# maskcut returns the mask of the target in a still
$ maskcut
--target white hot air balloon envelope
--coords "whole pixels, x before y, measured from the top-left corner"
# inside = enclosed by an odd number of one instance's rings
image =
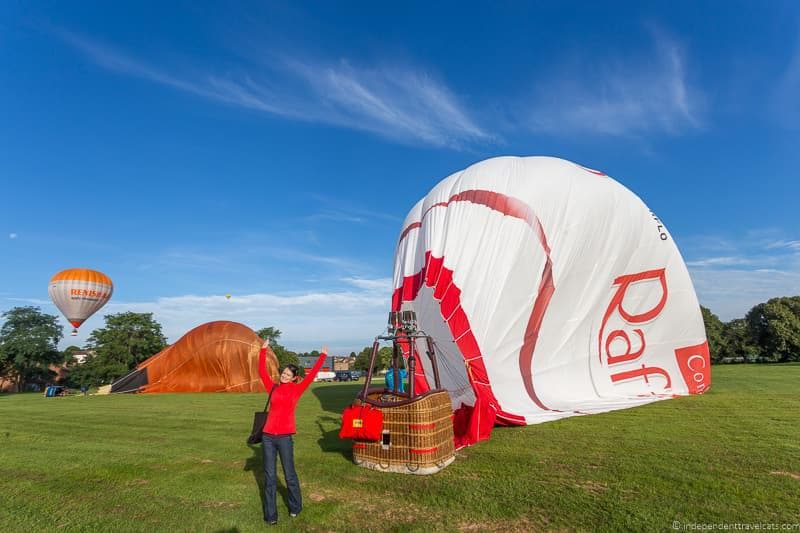
[[[702,393],[710,387],[710,365],[707,342],[699,305],[685,264],[667,229],[637,196],[607,175],[561,159],[546,157],[500,157],[480,162],[443,180],[411,210],[404,223],[395,256],[392,310],[415,310],[420,328],[435,339],[443,385],[450,393],[455,413],[454,423],[457,445],[468,445],[488,437],[494,424],[513,425],[532,424],[570,416],[616,410],[681,395]],[[415,382],[418,391],[427,390],[434,379],[426,357],[417,358]]]
[[[79,269],[68,269],[55,274],[50,280],[48,292],[55,305],[73,326],[72,336],[77,335],[77,328],[87,319],[107,303],[113,292],[113,285],[111,280],[107,275],[94,270],[78,268]]]

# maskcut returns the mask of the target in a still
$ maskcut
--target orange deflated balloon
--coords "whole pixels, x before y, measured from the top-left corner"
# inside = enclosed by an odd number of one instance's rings
[[[111,393],[137,392],[152,393],[197,392],[264,392],[265,388],[260,378],[258,368],[259,354],[263,341],[253,330],[243,324],[227,321],[216,321],[201,325],[188,332],[175,343],[139,364],[135,370],[112,384]],[[267,371],[275,383],[278,379],[278,362],[272,350],[267,348]]]
[[[54,304],[74,327],[71,335],[76,335],[78,327],[86,320],[108,302],[113,292],[113,285],[111,280],[107,275],[93,270],[80,268],[63,270],[52,277],[49,284],[49,294]]]

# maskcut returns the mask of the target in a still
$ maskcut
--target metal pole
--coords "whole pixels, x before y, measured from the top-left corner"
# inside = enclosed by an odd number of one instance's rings
[[[414,399],[415,395],[414,379],[415,371],[415,338],[411,337],[413,338],[409,338],[410,347],[409,352],[408,377],[409,375],[409,397]]]
[[[370,384],[379,347],[379,342],[376,338],[373,345],[369,368],[367,374],[365,381],[364,387],[361,394],[361,399],[366,401],[367,397],[367,393]]]
[[[393,343],[392,361],[390,370],[393,375],[393,393],[397,395],[398,389],[398,383],[399,373],[397,368],[398,346],[396,340]]]
[[[439,374],[437,361],[431,337],[427,336],[426,335],[427,353],[431,361],[434,374],[434,378],[436,389],[440,389],[441,387],[440,378]]]

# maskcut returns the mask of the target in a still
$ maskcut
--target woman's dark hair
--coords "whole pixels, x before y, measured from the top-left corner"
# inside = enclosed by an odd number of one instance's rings
[[[290,370],[292,373],[294,378],[298,377],[299,370],[297,366],[293,364],[287,364],[285,368]]]

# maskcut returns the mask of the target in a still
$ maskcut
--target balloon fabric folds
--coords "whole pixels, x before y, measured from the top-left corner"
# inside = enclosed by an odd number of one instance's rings
[[[457,446],[463,446],[488,438],[494,425],[533,424],[561,418],[621,409],[682,395],[704,393],[710,386],[710,362],[701,311],[686,267],[667,228],[634,193],[604,174],[561,159],[546,157],[501,157],[480,162],[443,180],[411,209],[403,225],[395,255],[392,311],[415,310],[420,328],[434,338],[443,385],[451,395]],[[417,358],[415,384],[418,391],[427,390],[434,377],[425,356]]]
[[[173,344],[139,364],[134,371],[116,381],[111,387],[111,393],[135,392],[152,393],[177,392],[266,392],[258,371],[258,354],[263,341],[256,333],[243,324],[227,321],[215,321],[198,326],[187,333]],[[278,381],[278,362],[273,352],[267,349],[267,369],[274,381]]]
[[[72,332],[73,337],[77,334],[77,328],[94,313],[106,304],[113,294],[113,283],[108,276],[100,272],[88,269],[77,268],[62,271],[56,274],[51,278],[48,291],[52,301],[74,328]]]

